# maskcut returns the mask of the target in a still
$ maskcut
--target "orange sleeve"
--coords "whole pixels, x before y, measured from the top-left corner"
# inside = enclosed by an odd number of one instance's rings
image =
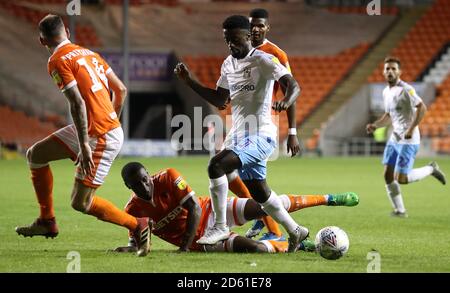
[[[53,60],[48,64],[48,70],[50,75],[55,83],[62,92],[76,85],[77,83],[75,77],[69,64],[59,59]]]
[[[194,193],[192,189],[187,183],[180,173],[176,170],[171,168],[167,170],[168,178],[171,186],[170,186],[169,190],[171,190],[171,196],[172,196],[174,200],[178,200],[182,205],[190,196],[192,196]]]
[[[287,68],[290,73],[291,71],[289,63],[287,54],[283,51],[281,50],[277,50],[277,56],[276,56],[279,60],[282,65]]]

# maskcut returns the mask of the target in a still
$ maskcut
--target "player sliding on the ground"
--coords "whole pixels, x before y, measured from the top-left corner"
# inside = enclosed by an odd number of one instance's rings
[[[446,181],[445,176],[440,170],[436,162],[432,162],[427,166],[413,169],[414,161],[420,145],[420,135],[418,126],[426,112],[426,107],[422,100],[417,94],[414,88],[400,79],[401,71],[401,64],[399,59],[392,57],[387,57],[384,62],[384,76],[388,84],[383,92],[385,111],[384,115],[374,122],[366,126],[367,132],[371,133],[380,127],[387,126],[392,120],[393,130],[391,137],[386,145],[384,152],[383,163],[385,167],[384,175],[388,197],[391,202],[394,209],[391,215],[401,217],[408,217],[405,209],[399,184],[408,184],[421,180],[430,175],[431,175],[445,185]]]
[[[119,119],[126,93],[126,88],[105,61],[96,53],[72,43],[69,40],[69,32],[65,27],[62,18],[56,15],[48,15],[39,22],[40,43],[47,48],[51,55],[48,62],[48,71],[56,84],[68,100],[72,118],[74,123],[61,129],[44,139],[34,144],[27,152],[27,159],[32,174],[31,178],[40,207],[40,215],[32,225],[16,228],[17,234],[25,236],[36,236],[55,237],[58,233],[53,207],[53,178],[49,162],[71,158],[78,165],[76,177],[71,195],[71,205],[77,211],[94,216],[101,220],[119,225],[131,230],[139,246],[138,255],[146,255],[149,249],[148,230],[148,222],[144,219],[139,219],[129,215],[116,207],[110,202],[96,195],[97,190],[102,184],[123,144],[123,133]]]
[[[125,211],[136,217],[149,217],[153,222],[153,228],[152,233],[164,240],[178,247],[180,251],[217,251],[240,252],[287,252],[288,242],[271,240],[256,241],[232,233],[228,239],[220,241],[213,245],[201,245],[193,241],[202,237],[205,231],[214,224],[214,220],[210,198],[197,198],[194,192],[181,175],[174,169],[170,168],[150,176],[144,166],[137,162],[131,162],[124,166],[121,173],[126,186],[134,192],[126,206]],[[290,213],[304,208],[322,205],[335,206],[356,206],[360,200],[354,192],[341,193],[343,194],[309,195],[279,195],[283,208]],[[266,215],[259,203],[252,199],[229,197],[226,204],[226,221],[229,226],[239,226],[249,221],[260,218]],[[313,241],[305,240],[299,244],[299,249],[311,250],[314,246]],[[129,246],[116,248],[117,252],[135,251],[134,239],[130,241]]]

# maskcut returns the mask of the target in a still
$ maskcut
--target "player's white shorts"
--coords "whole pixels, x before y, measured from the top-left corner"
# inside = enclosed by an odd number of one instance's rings
[[[229,197],[227,200],[226,215],[226,219],[228,227],[240,226],[246,223],[247,221],[244,216],[244,209],[247,202],[248,198]],[[212,227],[214,223],[214,214],[211,208],[211,211],[208,217],[206,226],[205,227],[205,231],[210,227]],[[212,202],[208,203],[212,205]]]
[[[98,137],[90,137],[89,141],[92,151],[92,156],[94,163],[94,169],[92,173],[84,176],[78,166],[75,177],[87,186],[96,188],[102,185],[109,171],[114,160],[119,153],[123,143],[124,137],[122,127],[118,127]],[[76,161],[79,151],[79,147],[78,138],[75,126],[71,124],[54,132],[51,136],[52,138],[64,146],[71,154],[71,159]]]

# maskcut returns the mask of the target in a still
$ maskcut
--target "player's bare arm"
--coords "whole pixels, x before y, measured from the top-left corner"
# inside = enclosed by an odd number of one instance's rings
[[[85,103],[77,86],[76,85],[63,92],[69,102],[71,115],[76,129],[79,143],[80,147],[80,153],[76,161],[76,164],[80,164],[81,168],[85,174],[90,174],[94,166],[91,147],[89,145],[87,118],[86,107]]]
[[[367,124],[366,126],[366,130],[368,134],[370,134],[374,132],[377,128],[384,127],[390,124],[391,123],[391,119],[389,113],[384,113],[379,119],[372,123]]]
[[[110,71],[106,76],[108,80],[108,83],[113,93],[112,100],[113,105],[114,109],[117,114],[118,117],[121,118],[120,117],[127,94],[127,89],[123,83],[117,76],[113,71]]]
[[[191,77],[190,73],[186,65],[182,63],[178,63],[174,69],[174,73],[190,87],[199,95],[208,102],[216,107],[220,107],[224,106],[229,99],[230,95],[229,90],[219,87],[216,89],[212,89],[205,87]]]
[[[274,102],[272,108],[273,109],[278,112],[284,111],[288,109],[296,100],[298,96],[300,93],[300,88],[296,80],[289,74],[287,74],[283,76],[277,81],[280,83],[281,87],[286,89],[285,96],[283,100]]]
[[[180,252],[188,252],[191,245],[195,237],[197,229],[199,224],[202,211],[197,199],[194,195],[192,197],[185,201],[182,206],[188,210],[188,215],[186,220],[187,222],[186,227],[186,231],[183,237],[181,245],[179,249]]]
[[[423,118],[427,111],[427,109],[426,105],[422,102],[420,102],[416,107],[417,109],[414,115],[414,118],[412,123],[405,133],[404,138],[406,139],[410,139],[412,136],[414,130],[419,124]]]
[[[287,153],[291,152],[291,157],[293,157],[299,153],[301,152],[301,150],[297,134],[293,134],[289,133],[287,140]],[[297,125],[296,120],[296,101],[294,101],[294,102],[286,111],[288,121],[288,125],[289,129],[296,129]],[[280,84],[283,94],[287,93],[286,92],[286,88],[281,85]],[[301,89],[300,87],[300,91],[301,93]]]

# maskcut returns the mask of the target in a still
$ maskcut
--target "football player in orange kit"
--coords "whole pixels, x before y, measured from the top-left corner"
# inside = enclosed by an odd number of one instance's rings
[[[96,195],[96,189],[102,185],[109,170],[123,143],[123,133],[119,119],[127,89],[105,61],[96,53],[72,43],[68,40],[70,35],[60,16],[48,14],[39,23],[40,43],[48,49],[51,55],[48,61],[48,72],[56,84],[68,100],[73,123],[57,131],[29,148],[26,155],[31,172],[32,181],[40,208],[40,215],[31,225],[16,228],[17,233],[26,237],[38,236],[55,237],[58,233],[53,207],[53,176],[48,162],[70,158],[78,165],[71,197],[71,205],[76,210],[96,217],[101,220],[119,225],[131,230],[138,245],[138,255],[143,256],[147,254],[149,249],[149,229],[147,220],[134,217],[117,208],[110,202]],[[110,91],[112,91],[112,103]]]
[[[125,184],[128,188],[132,189],[133,193],[124,210],[135,217],[149,217],[153,223],[152,233],[167,242],[179,247],[179,251],[208,251],[243,252],[287,252],[288,242],[271,240],[256,241],[232,233],[230,237],[213,245],[201,245],[193,241],[202,237],[205,230],[214,223],[211,201],[210,196],[197,198],[194,192],[179,172],[171,168],[162,171],[154,175],[149,175],[144,166],[137,162],[131,162],[124,166],[121,173]],[[359,199],[355,193],[349,192],[337,195],[328,194],[324,195],[280,195],[284,208],[291,213],[303,208],[321,205],[338,206],[353,206],[358,204]],[[227,203],[226,219],[229,227],[242,225],[248,221],[259,218],[266,215],[260,205],[253,199],[230,197]],[[135,241],[131,238],[128,246],[115,248],[115,252],[125,252],[136,251]],[[300,249],[312,250],[315,244],[308,240],[303,240]]]

